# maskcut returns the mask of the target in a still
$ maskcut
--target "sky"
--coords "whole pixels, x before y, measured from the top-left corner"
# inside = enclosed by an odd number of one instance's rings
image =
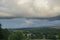
[[[10,18],[14,17],[17,19],[0,19],[0,21],[3,25],[3,28],[14,28],[19,27],[17,28],[26,27],[31,27],[44,26],[60,26],[60,0],[0,0],[0,18],[3,18],[1,17],[5,18],[6,17]],[[33,18],[28,20],[26,18],[28,17],[29,18]],[[44,19],[41,19],[42,17]],[[38,19],[39,17],[40,19]],[[19,18],[19,19],[18,20],[18,18]],[[22,18],[24,19],[21,19]],[[37,19],[34,19],[35,18]],[[52,19],[53,19],[53,20],[52,21]],[[10,26],[10,24],[11,24],[11,25]]]
[[[2,23],[2,28],[25,28],[38,27],[49,27],[58,26],[56,27],[60,26],[60,20],[51,21],[44,19],[45,20],[35,19],[29,19],[22,18],[18,19],[3,19],[5,20],[1,19],[0,20],[1,25]]]
[[[0,17],[41,17],[45,18],[48,17],[52,17],[59,16],[60,14],[60,0],[0,0]]]

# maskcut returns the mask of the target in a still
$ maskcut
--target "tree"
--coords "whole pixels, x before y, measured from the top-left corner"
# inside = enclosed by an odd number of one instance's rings
[[[60,40],[60,33],[58,33],[58,39]]]
[[[9,36],[8,40],[25,40],[25,36],[22,32],[18,31],[13,33]]]
[[[4,38],[2,30],[3,30],[1,27],[1,23],[0,25],[0,40],[3,40]]]
[[[10,31],[7,30],[9,29],[3,29],[4,40],[8,40],[9,34],[10,36]]]

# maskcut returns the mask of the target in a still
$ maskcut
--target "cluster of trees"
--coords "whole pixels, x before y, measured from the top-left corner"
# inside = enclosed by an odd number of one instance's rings
[[[6,29],[2,29],[0,24],[0,40],[25,40],[26,38],[23,33],[24,32],[18,31],[12,32]]]
[[[24,34],[23,36],[23,32],[17,31],[13,33],[9,36],[8,40],[25,40],[26,38]]]
[[[24,30],[24,34],[25,32],[27,35],[27,31],[29,33],[31,33],[31,39],[44,39],[42,38],[49,39],[55,39],[53,40],[58,39],[60,39],[60,29],[51,28],[47,28],[43,27],[45,28],[40,28],[32,29]]]
[[[1,23],[0,25],[0,40],[26,40],[27,38],[27,34],[30,33],[31,33],[30,39],[44,39],[42,38],[48,39],[52,39],[57,40],[55,39],[60,39],[60,29],[48,28],[44,28],[32,29],[25,30],[19,31],[21,30],[15,31],[17,30],[11,30],[13,31],[6,29],[2,29],[1,27]],[[25,34],[26,34],[26,35],[25,36]]]
[[[3,38],[3,33],[1,27],[1,23],[0,25],[0,40],[3,40],[4,36]]]

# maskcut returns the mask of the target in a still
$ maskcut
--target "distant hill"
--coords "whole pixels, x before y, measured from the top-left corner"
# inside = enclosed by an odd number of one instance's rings
[[[40,28],[44,29],[42,28],[46,29],[50,28],[55,29],[60,29],[60,26],[50,26],[46,27],[37,27],[25,28],[11,28],[8,30],[24,30],[35,29],[42,29]]]
[[[52,26],[54,27],[50,27],[53,28],[60,29],[60,26]]]

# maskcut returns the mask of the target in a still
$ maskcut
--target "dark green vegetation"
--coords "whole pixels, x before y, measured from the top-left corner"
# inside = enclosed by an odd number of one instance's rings
[[[24,37],[23,32],[17,31],[13,33],[9,36],[8,40],[25,40],[25,35]]]
[[[31,39],[44,39],[42,38],[49,39],[60,39],[59,37],[60,33],[60,29],[51,28],[47,27],[44,27],[40,28],[36,28],[32,29],[34,28],[26,29],[25,28],[24,33],[29,34],[30,32],[31,36]]]
[[[0,26],[0,40],[2,39],[3,40],[4,36],[3,37],[3,32],[1,27],[1,23]]]
[[[1,27],[1,23],[0,26],[0,40],[25,40],[26,38],[23,32],[19,31],[16,31],[15,29],[15,31],[7,29],[2,29]]]
[[[1,27],[1,23],[0,26],[0,40],[8,40],[9,34],[10,36],[10,31],[6,30],[8,29],[2,29]]]
[[[55,40],[59,39],[60,40],[60,29],[58,29],[51,27],[47,27],[35,28],[28,28],[16,29],[2,29],[0,26],[0,40],[22,40],[35,39],[51,39]]]

